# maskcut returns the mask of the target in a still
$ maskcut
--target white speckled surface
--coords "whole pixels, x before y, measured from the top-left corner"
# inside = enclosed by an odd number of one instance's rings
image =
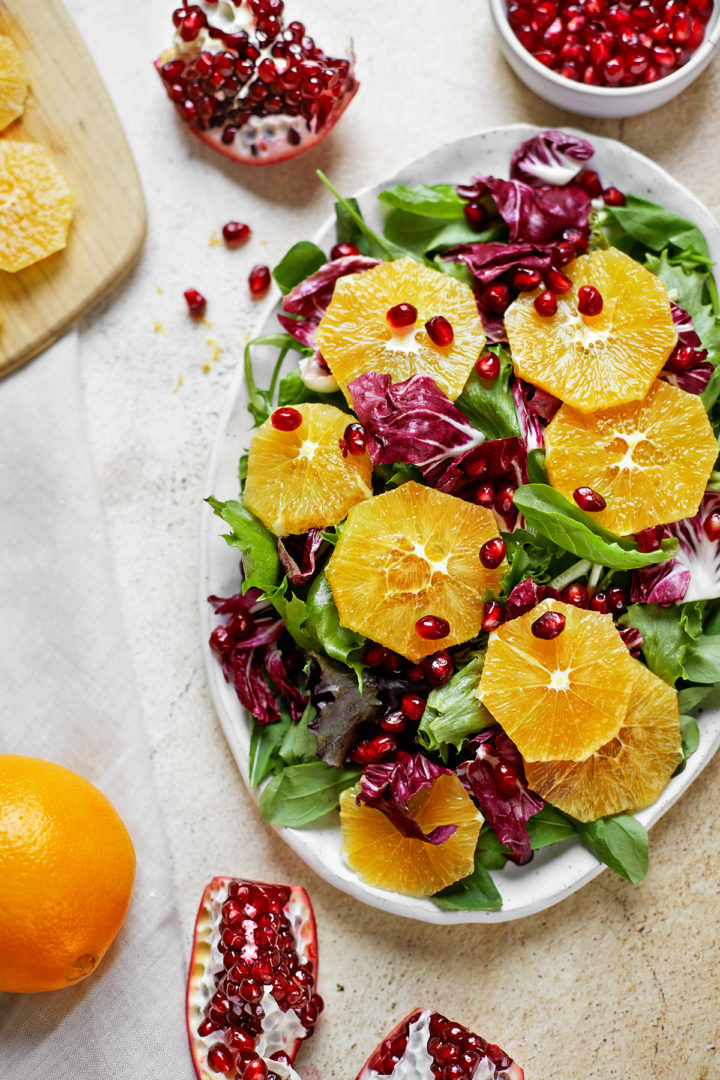
[[[244,282],[253,262],[274,261],[292,240],[313,234],[331,205],[313,175],[319,166],[346,192],[361,188],[435,146],[488,126],[522,120],[552,126],[570,122],[624,140],[670,169],[717,213],[720,209],[718,122],[720,66],[711,67],[684,96],[658,112],[624,122],[578,121],[529,96],[496,53],[487,8],[458,0],[347,4],[321,0],[297,0],[296,6],[323,44],[341,46],[353,37],[363,88],[335,133],[313,153],[269,171],[239,170],[207,151],[177,124],[150,63],[170,38],[170,3],[71,0],[67,3],[100,68],[123,120],[146,190],[149,213],[148,245],[136,271],[81,327],[84,388],[130,643],[139,680],[188,946],[196,906],[206,881],[222,871],[303,882],[310,890],[318,915],[325,1015],[297,1064],[306,1080],[353,1077],[381,1035],[416,1005],[432,1005],[498,1042],[526,1067],[527,1080],[580,1077],[590,1080],[654,1080],[657,1076],[720,1079],[720,947],[717,928],[720,903],[716,849],[720,763],[717,759],[652,833],[651,872],[637,890],[607,873],[556,908],[511,925],[442,928],[404,921],[360,904],[319,881],[259,818],[235,768],[211,704],[199,644],[196,592],[200,504],[210,446],[241,345],[256,316]],[[212,233],[230,217],[248,221],[255,230],[250,245],[235,252],[209,244]],[[209,326],[189,324],[181,292],[192,285],[207,294]],[[209,338],[224,350],[215,362]]]

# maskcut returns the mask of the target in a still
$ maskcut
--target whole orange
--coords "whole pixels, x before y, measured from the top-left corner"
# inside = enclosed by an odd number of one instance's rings
[[[130,900],[135,868],[135,852],[125,825],[107,798],[87,780],[64,767],[36,758],[6,754],[0,756],[0,991],[25,993],[60,989],[82,980],[94,970],[121,927]]]

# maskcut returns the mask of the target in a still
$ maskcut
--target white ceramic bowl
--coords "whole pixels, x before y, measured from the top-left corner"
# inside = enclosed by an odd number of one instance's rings
[[[545,67],[522,45],[508,23],[506,0],[489,0],[491,14],[499,36],[501,50],[512,69],[525,85],[540,97],[554,105],[582,115],[603,118],[621,118],[640,114],[664,105],[684,90],[701,74],[720,47],[720,3],[716,0],[703,43],[683,67],[654,83],[631,87],[603,87],[574,82]]]

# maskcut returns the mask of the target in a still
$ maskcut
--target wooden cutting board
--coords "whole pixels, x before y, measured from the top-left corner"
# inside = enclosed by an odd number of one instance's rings
[[[0,271],[0,311],[4,320],[0,330],[0,375],[4,375],[48,346],[110,290],[131,267],[141,251],[146,227],[145,203],[135,165],[113,106],[80,35],[59,0],[0,0],[0,32],[9,34],[22,53],[32,82],[24,116],[6,130],[5,136],[48,145],[74,193],[75,210],[66,249],[14,275]]]

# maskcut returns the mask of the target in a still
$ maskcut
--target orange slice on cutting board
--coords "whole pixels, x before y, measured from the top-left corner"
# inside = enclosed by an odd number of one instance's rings
[[[73,198],[70,188],[57,167],[49,150],[39,145],[0,138],[0,271],[17,272],[61,250],[66,246],[69,227],[73,212]]]
[[[0,132],[23,114],[29,86],[29,76],[21,54],[9,36],[0,34]]]

